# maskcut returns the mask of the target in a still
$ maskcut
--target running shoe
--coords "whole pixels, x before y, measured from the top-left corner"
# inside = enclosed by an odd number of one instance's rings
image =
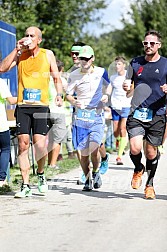
[[[77,181],[77,185],[80,185],[85,184],[86,180],[86,178],[84,173],[82,173],[81,176]]]
[[[54,169],[58,169],[56,170],[60,169],[58,165],[48,165],[48,168]]]
[[[92,184],[92,179],[88,178],[85,183],[84,188],[83,186],[83,191],[91,191],[93,189]]]
[[[38,175],[38,189],[40,193],[46,193],[48,190],[48,186],[46,180],[45,175]]]
[[[119,165],[123,165],[123,163],[120,157],[117,157],[116,160],[116,164]]]
[[[96,189],[100,188],[102,184],[102,182],[99,171],[98,172],[94,172],[92,173],[93,181],[93,187]]]
[[[145,199],[155,199],[155,192],[153,186],[148,186],[150,185],[146,186],[144,191],[145,195]]]
[[[142,182],[142,176],[144,172],[144,170],[143,170],[139,172],[134,172],[131,183],[131,185],[133,189],[137,189],[141,186]]]
[[[31,197],[32,196],[32,192],[29,186],[27,185],[22,184],[21,187],[21,191],[16,193],[14,197],[16,198],[20,198]]]
[[[109,161],[109,155],[107,152],[106,156],[107,154],[107,159],[105,161],[101,161],[101,164],[99,168],[100,174],[102,174],[102,175],[106,173],[109,167],[108,163]]]

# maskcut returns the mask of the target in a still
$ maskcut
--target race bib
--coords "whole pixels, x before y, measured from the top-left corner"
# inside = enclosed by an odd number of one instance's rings
[[[77,119],[79,119],[85,121],[89,121],[93,122],[95,119],[95,114],[96,114],[95,110],[80,109],[77,109]]]
[[[24,89],[23,94],[23,101],[27,103],[32,103],[39,102],[41,99],[41,90],[37,89]]]
[[[135,118],[141,121],[146,122],[152,121],[153,113],[154,112],[150,109],[146,108],[138,108],[140,109],[136,109],[134,113],[133,118]]]

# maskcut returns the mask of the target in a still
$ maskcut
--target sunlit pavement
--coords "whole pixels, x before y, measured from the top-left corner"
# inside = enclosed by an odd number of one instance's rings
[[[83,185],[77,185],[76,182],[81,173],[80,169],[74,170],[67,174],[60,174],[48,181],[49,190],[46,196],[40,195],[37,190],[36,186],[32,186],[33,197],[24,199],[14,199],[13,194],[5,195],[1,196],[1,203],[0,212],[1,216],[0,227],[1,232],[0,239],[1,246],[0,251],[3,252],[14,251],[21,252],[26,250],[30,252],[91,252],[149,252],[166,252],[167,242],[166,236],[167,230],[167,146],[166,151],[161,157],[154,182],[156,195],[156,200],[145,200],[143,196],[147,174],[145,173],[143,177],[143,182],[141,186],[138,190],[133,190],[130,184],[133,172],[133,167],[127,151],[123,158],[124,165],[116,166],[116,154],[110,154],[109,169],[106,174],[102,175],[103,184],[100,189],[87,192],[82,191]],[[146,161],[143,156],[143,163]]]

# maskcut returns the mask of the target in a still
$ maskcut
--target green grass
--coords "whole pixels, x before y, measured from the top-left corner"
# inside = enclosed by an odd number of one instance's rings
[[[79,162],[77,158],[75,159],[68,159],[65,154],[65,156],[62,157],[65,158],[61,161],[57,162],[59,169],[47,168],[49,167],[45,166],[45,175],[47,179],[49,179],[53,178],[58,174],[67,172],[78,167],[79,167]],[[9,186],[6,186],[0,189],[0,194],[3,194],[7,192],[13,191],[20,189],[21,183],[22,183],[22,179],[19,167],[17,166],[10,168],[10,177]],[[33,174],[33,170],[31,167],[30,174],[30,185],[37,184],[37,176]],[[36,173],[37,166],[36,164],[35,167],[35,171]]]

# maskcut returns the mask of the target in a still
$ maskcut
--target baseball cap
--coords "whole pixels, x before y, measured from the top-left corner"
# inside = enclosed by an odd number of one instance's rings
[[[79,57],[91,58],[89,57],[94,56],[94,52],[92,48],[93,47],[91,47],[87,45],[82,47],[81,48],[79,53]]]
[[[71,52],[79,52],[81,48],[82,47],[78,45],[74,45],[73,47],[72,45]]]

